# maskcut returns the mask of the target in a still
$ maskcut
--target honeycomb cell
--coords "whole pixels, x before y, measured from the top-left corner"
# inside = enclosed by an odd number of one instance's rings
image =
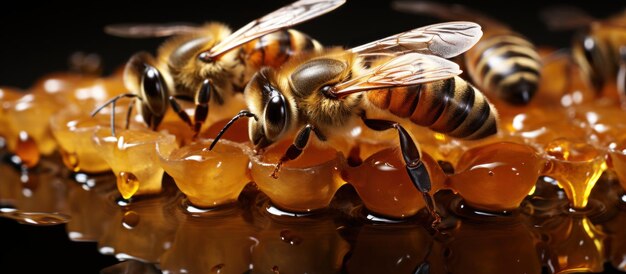
[[[581,209],[587,206],[589,196],[594,186],[601,175],[606,169],[605,154],[601,151],[589,144],[562,138],[550,142],[545,148],[547,163],[547,167],[541,174],[555,178],[561,188],[563,188],[568,197],[571,207],[575,209]]]
[[[56,150],[56,143],[53,138],[49,126],[49,118],[60,109],[60,106],[54,103],[50,98],[46,98],[30,94],[26,94],[16,101],[4,104],[3,105],[6,116],[6,121],[8,125],[7,135],[8,141],[8,147],[10,151],[16,152],[16,147],[20,132],[26,132],[36,143],[40,154],[45,155],[50,155]]]
[[[208,149],[213,139],[205,139],[171,151],[169,148],[170,144],[166,144],[165,150],[161,150],[161,143],[157,146],[161,166],[175,181],[177,186],[187,197],[194,206],[203,208],[214,207],[234,202],[243,188],[250,180],[247,175],[250,150],[245,146],[222,138],[219,144],[212,150]]]
[[[345,165],[345,158],[333,148],[320,146],[311,141],[306,147],[298,159],[291,161],[285,162],[276,179],[270,176],[273,172],[279,160],[292,141],[288,139],[268,148],[262,155],[251,155],[252,166],[251,173],[253,180],[263,192],[269,196],[273,204],[287,211],[298,212],[306,212],[327,207],[335,193],[345,182],[341,177],[341,172]]]
[[[164,171],[160,164],[159,157],[156,149],[157,143],[161,152],[165,155],[169,154],[177,147],[175,136],[143,129],[133,129],[117,131],[117,137],[112,136],[110,129],[102,128],[97,130],[93,138],[100,154],[104,159],[117,177],[118,185],[118,189],[123,198],[128,199],[136,195],[155,194],[161,192],[161,183]]]
[[[507,142],[499,142],[471,149],[465,152],[461,158],[455,174],[449,177],[449,187],[458,192],[463,198],[465,203],[474,208],[487,211],[504,211],[516,209],[533,188],[544,166],[544,161],[532,147],[526,145]]]
[[[590,130],[590,134],[587,139],[590,143],[603,148],[607,148],[613,143],[626,138],[626,121],[622,118],[626,116],[626,111],[618,107],[618,106],[614,101],[602,100],[589,104],[581,105],[573,109],[574,118]]]
[[[345,178],[357,191],[367,209],[377,214],[394,218],[404,218],[415,215],[420,210],[426,206],[421,194],[414,185],[408,176],[399,146],[384,149],[374,154],[368,158],[360,165],[356,167],[348,167],[345,173]],[[425,164],[431,178],[432,189],[430,193],[434,193],[440,189],[444,188],[446,176],[441,170],[436,162],[427,153],[422,153],[422,160]]]
[[[565,138],[585,140],[589,132],[578,124],[573,122],[571,116],[563,109],[556,108],[550,110],[549,114],[545,109],[533,108],[522,113],[512,116],[507,116],[501,117],[500,126],[501,130],[515,136],[518,136],[526,140],[526,143],[532,144],[542,148],[553,140],[560,138]]]
[[[75,172],[98,173],[110,170],[110,168],[106,161],[102,158],[93,141],[93,137],[95,132],[102,127],[105,128],[110,128],[110,114],[106,112],[102,112],[92,118],[86,113],[77,110],[67,109],[59,112],[52,117],[51,122],[51,126],[52,132],[59,146],[59,150],[64,163],[67,168]],[[117,125],[124,125],[120,114],[117,120]]]
[[[72,106],[80,108],[82,111],[89,112],[116,95],[127,92],[123,82],[122,74],[117,73],[107,77],[100,78],[93,75],[87,75],[75,73],[69,73],[61,72],[44,76],[30,88],[30,93],[36,96],[48,98],[56,104],[60,106]]]
[[[14,143],[16,140],[10,139],[7,137],[13,136],[9,130],[9,126],[6,115],[7,116],[6,112],[13,102],[19,99],[24,93],[17,89],[6,87],[0,87],[0,138],[2,138],[4,144],[0,146],[1,149],[3,147],[7,144],[5,143],[10,141]],[[13,143],[12,147],[16,146]]]

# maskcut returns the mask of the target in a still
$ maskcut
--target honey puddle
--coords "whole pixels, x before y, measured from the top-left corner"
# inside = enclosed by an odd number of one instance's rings
[[[472,208],[449,190],[439,191],[435,196],[443,219],[438,232],[429,227],[429,216],[423,209],[412,217],[399,220],[388,219],[367,211],[353,186],[344,185],[337,192],[327,208],[307,213],[291,213],[282,211],[271,203],[268,197],[253,185],[246,186],[235,203],[208,210],[193,207],[167,175],[163,181],[163,191],[159,194],[122,199],[116,187],[116,179],[113,174],[91,175],[73,173],[57,164],[60,156],[44,157],[35,170],[26,171],[18,168],[6,154],[1,165],[0,215],[28,225],[52,225],[65,223],[70,240],[97,242],[100,253],[116,256],[121,263],[103,269],[102,273],[461,273],[479,269],[481,273],[541,273],[602,272],[608,262],[613,268],[626,271],[626,208],[620,196],[622,191],[616,176],[607,172],[598,181],[586,208],[569,212],[567,196],[552,179],[541,177],[532,196],[523,201],[519,209],[493,213]]]

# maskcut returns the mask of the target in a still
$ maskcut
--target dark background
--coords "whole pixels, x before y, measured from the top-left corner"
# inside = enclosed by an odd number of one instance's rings
[[[213,20],[226,23],[236,28],[281,6],[291,2],[287,0],[256,1],[222,0],[205,0],[203,4],[172,0],[169,5],[150,3],[139,4],[129,1],[115,5],[111,2],[91,1],[79,5],[59,4],[44,6],[26,1],[22,7],[0,9],[0,85],[27,87],[38,77],[52,71],[67,69],[67,57],[74,51],[96,52],[102,55],[109,70],[124,63],[129,56],[140,50],[154,51],[162,39],[132,40],[107,36],[102,32],[103,26],[113,23],[130,22],[191,22],[200,23]],[[347,4],[333,12],[296,27],[327,45],[341,45],[354,46],[437,21],[432,18],[395,12],[389,8],[389,1],[373,1],[349,0]],[[538,17],[538,10],[545,6],[553,5],[559,1],[543,1],[539,3],[531,3],[527,0],[512,1],[472,1],[468,6],[479,9],[509,24],[538,44],[565,46],[570,42],[569,33],[549,33]],[[572,4],[583,8],[593,15],[601,17],[623,9],[626,3],[619,0],[595,0]]]
[[[236,28],[292,1],[238,1],[232,0],[206,1],[201,4],[182,1],[171,1],[167,6],[156,2],[139,4],[86,1],[80,5],[58,4],[46,6],[25,1],[16,4],[24,6],[14,8],[2,7],[0,11],[0,86],[15,86],[26,88],[39,77],[47,73],[67,69],[67,57],[74,51],[96,52],[103,57],[107,72],[123,64],[130,55],[139,50],[154,51],[162,39],[132,40],[107,36],[101,31],[105,25],[114,23],[177,22],[193,22],[220,21]],[[0,219],[0,273],[35,273],[43,270],[67,273],[96,273],[105,266],[115,263],[114,257],[98,255],[95,243],[73,243],[68,240],[63,226],[49,227],[33,227],[20,225],[10,220]],[[296,27],[327,45],[355,46],[437,21],[433,18],[395,12],[389,8],[389,1],[370,1],[348,0],[347,4],[331,13]],[[567,46],[571,39],[571,33],[551,33],[539,19],[538,11],[559,1],[532,3],[526,1],[474,1],[466,6],[478,9],[507,23],[539,45]],[[626,8],[625,2],[617,0],[598,0],[568,4],[580,7],[597,17],[604,17]]]

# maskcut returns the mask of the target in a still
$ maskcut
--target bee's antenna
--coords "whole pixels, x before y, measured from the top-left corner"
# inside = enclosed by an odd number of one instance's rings
[[[112,106],[111,115],[111,122],[110,120],[112,136],[116,137],[115,136],[115,109],[116,103],[119,99],[127,97],[130,98],[137,98],[141,99],[138,95],[131,93],[124,93],[126,94],[121,94],[109,100],[99,107],[94,110],[89,116],[93,117],[103,109],[107,106],[110,105]]]
[[[253,113],[247,110],[241,110],[238,114],[233,117],[221,130],[210,145],[209,150],[212,150],[217,143],[221,137],[228,129],[232,124],[240,118],[245,116],[246,117],[252,117],[256,120],[258,121],[258,117]]]

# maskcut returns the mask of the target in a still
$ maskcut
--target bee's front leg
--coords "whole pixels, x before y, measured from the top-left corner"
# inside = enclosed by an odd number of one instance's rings
[[[326,140],[325,136],[320,133],[314,126],[310,124],[306,124],[298,133],[292,144],[290,146],[280,159],[271,175],[270,176],[274,178],[278,178],[278,173],[283,163],[290,160],[293,160],[300,156],[303,150],[307,144],[312,130],[320,140],[324,141]]]

